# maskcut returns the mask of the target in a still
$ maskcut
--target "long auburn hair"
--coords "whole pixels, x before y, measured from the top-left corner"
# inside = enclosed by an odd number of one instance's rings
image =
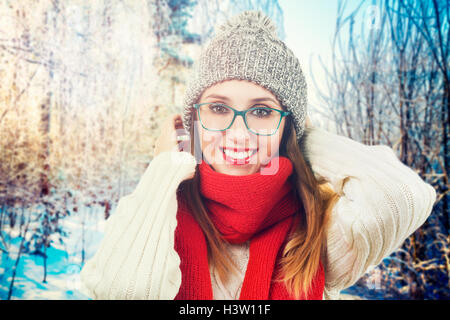
[[[299,300],[302,295],[307,299],[313,279],[319,267],[319,261],[325,249],[326,231],[330,220],[331,210],[339,197],[329,185],[325,179],[315,177],[308,159],[304,154],[307,129],[298,143],[294,126],[290,117],[286,117],[286,122],[279,150],[279,155],[289,158],[293,165],[293,174],[289,177],[300,202],[300,210],[296,214],[300,218],[295,228],[290,232],[281,258],[278,262],[283,279],[275,280],[284,282],[289,293]],[[194,177],[181,183],[178,190],[190,209],[193,216],[199,224],[204,233],[207,243],[209,263],[214,265],[222,281],[226,283],[231,272],[235,272],[235,266],[227,253],[225,241],[210,219],[199,188],[200,182],[199,170],[196,169]],[[201,159],[201,149],[195,146],[199,146],[198,138],[194,134],[195,126],[193,121],[190,131],[191,140],[190,151],[197,159]]]

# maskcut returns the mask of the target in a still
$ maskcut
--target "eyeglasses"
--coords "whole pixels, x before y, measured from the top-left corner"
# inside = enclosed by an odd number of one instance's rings
[[[248,130],[256,135],[269,136],[276,133],[280,125],[282,119],[290,114],[289,112],[268,107],[263,105],[259,105],[246,110],[240,111],[221,103],[208,103],[194,104],[194,108],[197,110],[200,121],[203,128],[210,131],[224,131],[230,128],[234,122],[237,116],[241,116]]]

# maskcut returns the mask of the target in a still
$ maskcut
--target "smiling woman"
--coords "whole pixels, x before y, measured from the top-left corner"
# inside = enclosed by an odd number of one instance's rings
[[[278,153],[280,143],[285,124],[285,117],[289,114],[284,112],[277,99],[270,91],[252,82],[243,80],[229,80],[214,85],[205,90],[199,100],[197,111],[194,115],[194,120],[200,141],[196,146],[201,149],[202,158],[218,172],[233,175],[246,175],[259,172],[261,165],[267,165],[272,158]],[[239,111],[244,112],[241,118],[236,116]]]
[[[370,267],[379,263],[403,243],[408,236],[422,225],[431,212],[436,196],[436,191],[413,171],[398,160],[391,148],[384,146],[368,146],[310,125],[306,118],[306,85],[299,61],[277,36],[272,21],[260,11],[245,11],[219,27],[215,36],[201,54],[186,93],[183,115],[172,115],[164,124],[155,149],[155,156],[133,193],[121,199],[115,213],[106,221],[105,236],[96,255],[87,262],[81,273],[85,293],[96,299],[242,299],[250,300],[337,299],[340,291],[354,284]],[[181,122],[190,140],[190,148],[179,150],[176,135]]]

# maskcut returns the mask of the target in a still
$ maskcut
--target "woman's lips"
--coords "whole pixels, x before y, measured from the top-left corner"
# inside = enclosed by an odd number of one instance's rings
[[[251,158],[257,153],[258,149],[242,148],[226,148],[220,147],[224,160],[228,163],[234,165],[245,165],[249,163]],[[231,156],[226,154],[224,149],[230,150],[234,152],[246,152],[251,151],[251,155],[245,158],[234,158]]]

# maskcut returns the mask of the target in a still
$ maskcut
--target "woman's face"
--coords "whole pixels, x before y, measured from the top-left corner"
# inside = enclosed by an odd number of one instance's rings
[[[195,117],[195,127],[198,132],[203,158],[206,162],[210,164],[215,171],[226,174],[233,175],[249,175],[260,171],[261,166],[265,166],[273,157],[278,155],[280,144],[285,123],[284,116],[276,133],[270,136],[257,135],[249,131],[246,126],[242,117],[237,116],[230,128],[224,131],[211,131],[204,129],[198,120],[197,114]],[[198,103],[204,103],[208,102],[221,103],[233,108],[239,111],[246,110],[252,107],[269,107],[280,110],[284,110],[275,96],[268,90],[252,82],[244,80],[228,80],[216,84],[210,87],[203,92]]]

